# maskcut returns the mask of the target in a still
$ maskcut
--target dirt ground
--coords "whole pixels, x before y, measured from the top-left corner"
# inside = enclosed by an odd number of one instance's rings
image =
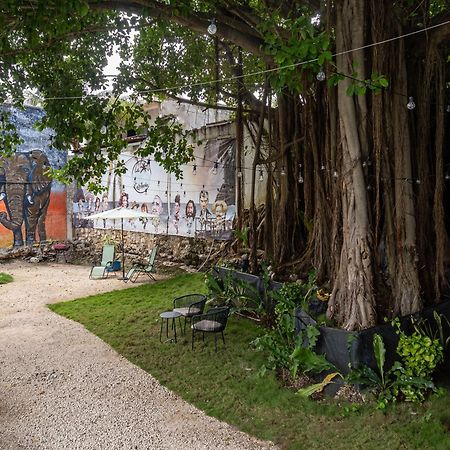
[[[0,264],[0,271],[11,274],[15,281],[0,287],[0,450],[25,449],[29,450],[92,449],[274,449],[273,444],[259,441],[226,424],[209,417],[185,402],[161,385],[151,376],[126,360],[81,325],[54,314],[47,308],[45,304],[73,299],[92,294],[126,288],[130,286],[112,277],[107,280],[89,280],[89,267],[51,263],[31,263],[24,261]]]

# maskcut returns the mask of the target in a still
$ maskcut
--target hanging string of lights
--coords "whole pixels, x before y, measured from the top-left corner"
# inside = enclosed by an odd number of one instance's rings
[[[217,83],[225,83],[251,77],[263,75],[287,69],[290,69],[317,62],[319,58],[315,58],[308,60],[267,69],[256,71],[241,75],[194,83],[154,89],[136,91],[137,95],[162,93],[179,90],[186,90],[195,87],[199,87],[211,85],[217,85]],[[450,20],[440,23],[394,37],[355,48],[334,53],[330,56],[335,57],[356,52],[362,50],[376,46],[392,42],[396,40],[402,39],[440,27],[449,24]],[[105,95],[104,93],[96,93],[86,94],[79,96],[64,96],[42,97],[33,93],[32,94],[35,98],[41,101],[76,100],[92,97],[101,97]],[[319,81],[323,81],[326,77],[322,67],[317,75]],[[211,21],[210,27],[215,26],[217,32],[217,23]],[[11,101],[18,101],[21,99],[11,99]]]

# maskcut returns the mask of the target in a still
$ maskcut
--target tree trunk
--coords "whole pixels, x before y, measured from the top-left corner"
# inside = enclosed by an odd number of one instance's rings
[[[363,153],[361,148],[367,138],[367,130],[364,117],[365,109],[361,109],[361,99],[357,100],[346,93],[351,81],[347,78],[338,85],[338,103],[340,122],[342,165],[338,174],[342,201],[342,230],[343,238],[339,264],[336,271],[333,289],[329,304],[328,315],[336,319],[346,329],[360,329],[374,325],[376,321],[374,291],[373,293],[372,253],[367,196],[362,164]],[[364,41],[364,2],[353,0],[344,0],[337,3],[336,41],[338,53],[349,48],[359,48]],[[352,73],[352,67],[357,63],[360,78],[364,77],[364,61],[362,51],[337,57],[338,72],[346,74]]]

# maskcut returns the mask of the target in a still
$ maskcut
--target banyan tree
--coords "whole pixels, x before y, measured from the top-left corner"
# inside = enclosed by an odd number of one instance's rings
[[[257,250],[262,250],[277,272],[304,272],[315,266],[319,280],[331,284],[328,314],[342,327],[353,330],[369,327],[386,317],[415,313],[426,303],[440,302],[449,292],[450,167],[449,140],[449,86],[450,12],[446,1],[349,0],[217,1],[160,0],[84,1],[29,1],[10,2],[0,7],[0,98],[22,102],[25,88],[32,89],[47,112],[45,124],[58,131],[58,146],[66,149],[74,138],[88,141],[83,153],[58,176],[85,181],[102,172],[121,149],[119,126],[105,137],[96,130],[113,116],[125,117],[124,128],[138,119],[139,107],[116,100],[123,91],[142,99],[165,96],[204,105],[230,109],[236,121],[238,166],[243,158],[242,136],[246,131],[252,138],[251,154],[253,174],[249,187],[237,186],[241,204],[238,227],[249,227],[251,262],[255,266]],[[105,56],[114,44],[123,58],[119,76],[112,82],[104,77]],[[266,185],[264,210],[254,205],[254,187],[260,170],[264,170]],[[175,150],[167,164],[186,161],[190,153],[185,141],[177,154]],[[242,198],[249,195],[251,205],[247,222],[243,221]],[[98,94],[106,86],[112,86],[116,101]],[[141,151],[156,153],[158,134],[154,129],[152,145]],[[101,156],[99,148],[106,145],[109,154]],[[169,134],[180,130],[165,130],[166,141]]]

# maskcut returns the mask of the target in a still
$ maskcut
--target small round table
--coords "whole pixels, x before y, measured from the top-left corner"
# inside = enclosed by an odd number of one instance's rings
[[[172,341],[173,339],[175,343],[177,342],[176,329],[176,323],[175,319],[181,317],[181,313],[174,311],[168,311],[160,313],[161,322],[160,333],[160,342],[162,342],[162,333],[164,322],[165,319],[166,323],[166,333],[167,341]],[[169,322],[171,318],[172,320],[172,327],[174,334],[174,338],[169,338]]]

